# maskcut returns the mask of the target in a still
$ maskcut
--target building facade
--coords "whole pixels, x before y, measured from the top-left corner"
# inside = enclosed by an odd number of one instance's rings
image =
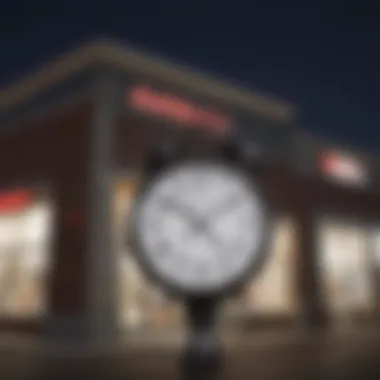
[[[214,149],[231,132],[254,144],[264,153],[264,167],[260,180],[266,192],[275,216],[269,260],[261,275],[238,296],[226,303],[221,320],[227,326],[309,326],[354,324],[376,318],[378,283],[380,201],[376,161],[302,135],[296,126],[295,111],[291,105],[242,90],[208,77],[109,42],[100,41],[81,48],[5,90],[1,96],[6,112],[1,124],[0,147],[0,261],[0,322],[4,329],[14,328],[43,333],[55,338],[72,337],[83,340],[111,340],[122,334],[169,333],[184,324],[180,305],[167,297],[144,277],[125,242],[126,221],[141,175],[141,165],[151,145],[168,136],[181,135],[193,151]]]

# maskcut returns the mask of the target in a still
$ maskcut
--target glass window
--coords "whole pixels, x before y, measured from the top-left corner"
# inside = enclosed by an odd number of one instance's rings
[[[323,287],[324,295],[327,305],[333,314],[349,314],[353,312],[369,310],[372,307],[374,299],[369,257],[367,233],[366,228],[355,224],[341,223],[333,221],[324,221],[320,223],[319,232],[319,264]]]
[[[380,269],[380,230],[375,230],[371,231],[371,240],[370,244],[372,256],[372,263],[374,264],[377,271]]]
[[[52,228],[52,204],[47,195],[42,195],[33,189],[27,192],[31,195],[27,203],[17,206],[17,202],[12,203],[15,207],[11,206],[0,212],[0,317],[35,317],[45,312],[46,305],[45,300],[45,280],[49,267],[50,247]]]
[[[295,251],[296,247],[295,242],[294,226],[291,220],[280,220],[276,223],[270,248],[269,259],[258,278],[254,279],[248,290],[249,293],[247,301],[250,308],[254,311],[262,313],[275,313],[290,314],[294,313],[296,306],[295,283]]]
[[[235,299],[228,302],[225,309],[226,317],[240,317],[271,316],[290,316],[296,313],[298,309],[298,299],[296,291],[296,261],[297,238],[293,220],[288,218],[282,218],[277,220],[269,247],[269,258],[262,270],[248,285],[243,293]]]

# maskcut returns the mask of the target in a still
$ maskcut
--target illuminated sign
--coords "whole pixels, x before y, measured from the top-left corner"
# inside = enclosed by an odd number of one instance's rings
[[[26,207],[30,204],[32,200],[32,196],[31,192],[26,190],[20,189],[21,190],[5,191],[0,191],[0,213],[15,212],[20,211]]]
[[[319,170],[324,174],[328,176],[333,179],[337,180],[341,182],[358,185],[363,185],[367,183],[368,179],[368,174],[362,163],[356,158],[350,155],[346,154],[341,154],[336,152],[330,151],[326,151],[321,154],[319,158]]]
[[[194,105],[173,95],[157,91],[152,89],[146,85],[136,85],[128,94],[128,103],[134,108],[147,113],[168,118],[188,126],[200,127],[207,130],[219,133],[227,133],[231,131],[232,123],[229,117],[214,111]]]

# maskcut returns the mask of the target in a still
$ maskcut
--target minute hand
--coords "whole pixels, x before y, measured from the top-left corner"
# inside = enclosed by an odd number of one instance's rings
[[[240,198],[236,196],[232,196],[234,197],[230,197],[222,203],[221,201],[218,205],[218,206],[213,208],[209,214],[207,218],[207,224],[213,220],[211,219],[217,218],[217,217],[222,215],[226,212],[233,208],[235,206],[239,204],[240,200]]]
[[[225,213],[227,212],[236,205],[239,204],[240,200],[238,196],[234,196],[229,198],[222,203],[220,202],[217,207],[213,208],[209,213],[207,217],[203,219],[203,228],[204,234],[209,238],[207,239],[212,240],[215,242],[218,240],[212,231],[212,227],[211,229],[210,226],[214,220],[221,216]],[[219,246],[220,242],[218,242]]]
[[[197,225],[202,220],[199,216],[195,214],[194,210],[190,207],[183,203],[166,198],[162,198],[162,203],[164,207],[175,211],[185,218],[186,219],[192,224],[190,225]]]

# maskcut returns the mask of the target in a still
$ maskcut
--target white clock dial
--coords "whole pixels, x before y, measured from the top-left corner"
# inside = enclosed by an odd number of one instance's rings
[[[236,281],[258,258],[264,237],[266,217],[262,202],[251,181],[239,171],[222,164],[214,163],[193,163],[180,164],[168,170],[154,180],[139,203],[136,213],[136,231],[145,260],[154,272],[172,286],[189,291],[216,291]]]

